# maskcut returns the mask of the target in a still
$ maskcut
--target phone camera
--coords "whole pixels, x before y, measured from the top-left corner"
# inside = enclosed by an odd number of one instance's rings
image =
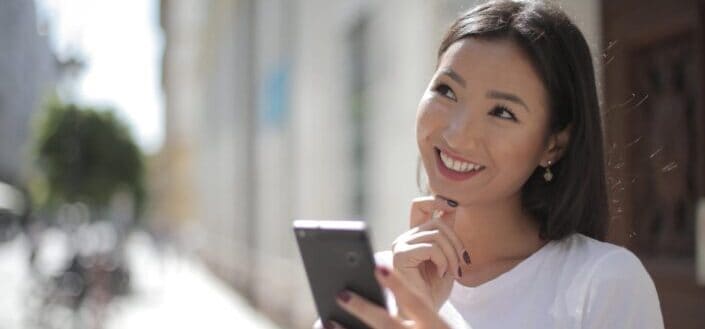
[[[358,253],[353,251],[350,251],[346,253],[345,258],[348,265],[353,267],[358,265],[359,263],[360,257]]]

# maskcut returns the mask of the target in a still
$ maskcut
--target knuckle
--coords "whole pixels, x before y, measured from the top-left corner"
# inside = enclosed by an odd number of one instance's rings
[[[401,258],[402,258],[401,252],[402,254],[402,252],[396,249],[392,251],[392,260],[395,261]]]
[[[392,260],[393,264],[405,264],[409,258],[409,252],[407,249],[406,251],[402,250],[394,250],[393,253]]]

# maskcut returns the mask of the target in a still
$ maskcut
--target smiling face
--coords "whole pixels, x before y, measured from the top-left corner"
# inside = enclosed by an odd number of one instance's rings
[[[554,144],[549,137],[548,126],[550,116],[545,87],[530,61],[519,47],[511,40],[488,40],[473,38],[464,38],[450,46],[440,59],[438,68],[420,102],[417,115],[417,141],[424,166],[428,175],[430,188],[434,193],[457,201],[462,205],[480,204],[518,198],[522,186],[537,167],[550,160],[555,164]]]

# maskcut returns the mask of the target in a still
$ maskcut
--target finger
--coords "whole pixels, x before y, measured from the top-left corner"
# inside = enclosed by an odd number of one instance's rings
[[[325,329],[347,329],[344,327],[340,324],[334,321],[329,321],[328,324],[329,327]]]
[[[431,220],[407,232],[408,234],[399,237],[401,239],[408,240],[411,235],[419,234],[416,232],[427,230],[440,230],[445,237],[449,240],[453,247],[458,258],[467,264],[471,264],[469,252],[457,235],[452,227],[452,222],[448,220],[447,216],[433,216]]]
[[[418,293],[411,289],[399,274],[392,270],[384,267],[376,267],[375,274],[377,279],[381,285],[390,289],[394,295],[400,308],[404,308],[407,315],[418,324],[422,327],[435,328],[448,328],[448,326],[443,322],[435,311],[425,303],[423,299]]]
[[[313,329],[344,329],[344,327],[338,323],[334,321],[323,321],[322,322],[320,318],[318,319],[317,319],[313,326]]]
[[[438,228],[433,230],[425,231],[421,231],[411,237],[412,238],[406,242],[410,244],[427,243],[437,244],[440,248],[444,255],[448,264],[448,268],[452,270],[451,273],[454,277],[459,277],[460,273],[459,269],[460,261],[459,254],[446,236]],[[443,277],[446,272],[439,272],[439,276]]]
[[[338,294],[336,302],[345,310],[358,318],[364,323],[374,329],[388,329],[403,328],[402,324],[399,320],[388,313],[387,310],[377,305],[372,303],[352,292],[345,290]]]
[[[438,219],[447,215],[441,210],[434,210],[429,216],[431,217],[424,220],[424,222],[416,226],[412,227],[408,230],[397,237],[393,243],[394,244],[400,242],[405,242],[408,238],[410,236],[420,231],[426,230],[435,229],[435,227],[432,223],[431,219]]]
[[[322,322],[320,318],[318,318],[314,323],[312,328],[315,329],[324,329],[323,323]]]
[[[412,200],[410,215],[410,227],[416,227],[428,221],[435,210],[440,210],[448,215],[455,212],[455,208],[450,206],[447,200],[437,196],[426,196],[424,197],[418,197]]]
[[[470,264],[470,260],[469,253],[462,242],[457,235],[453,229],[451,224],[447,220],[442,218],[438,220],[432,220],[430,223],[435,227],[442,232],[442,233],[448,240],[452,245],[459,259],[466,263],[466,264]]]
[[[450,205],[447,200],[437,196],[425,196],[413,199],[411,206],[410,227],[415,227],[429,220],[435,210],[440,210],[447,214],[455,213],[455,208]]]
[[[441,273],[446,273],[450,267],[446,257],[441,249],[438,245],[431,243],[417,243],[415,244],[399,244],[395,247],[393,259],[393,264],[395,268],[410,268],[417,269],[422,262],[430,261],[435,265],[438,272]]]

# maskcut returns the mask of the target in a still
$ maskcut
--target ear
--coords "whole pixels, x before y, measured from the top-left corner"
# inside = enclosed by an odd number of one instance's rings
[[[546,167],[549,161],[553,164],[557,163],[561,159],[564,154],[570,140],[572,128],[572,124],[570,124],[560,132],[552,134],[548,138],[548,140],[545,151],[542,153],[540,165]]]

